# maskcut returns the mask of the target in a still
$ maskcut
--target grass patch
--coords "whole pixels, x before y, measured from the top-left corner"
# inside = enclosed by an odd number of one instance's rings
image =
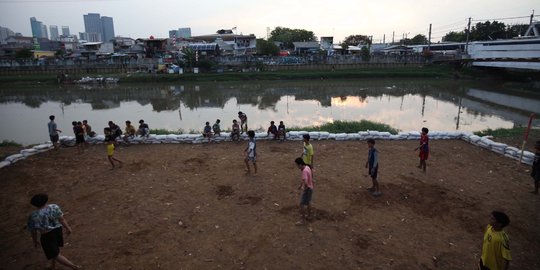
[[[16,147],[22,147],[22,145],[17,143],[13,141],[3,140],[4,141],[0,142],[0,147],[11,147],[9,146]]]
[[[302,127],[291,127],[287,129],[290,130],[315,131],[324,131],[332,133],[357,133],[355,132],[370,130],[384,132],[389,132],[393,134],[397,134],[399,130],[392,127],[386,124],[374,122],[366,120],[359,121],[335,121],[331,123],[327,123],[320,126]]]
[[[176,130],[160,129],[150,129],[149,133],[152,134],[161,135],[178,134],[184,134],[184,131],[181,129]]]
[[[507,128],[491,129],[489,128],[485,130],[479,131],[474,132],[475,135],[482,136],[492,136],[498,138],[519,138],[523,139],[524,134],[527,128],[525,127],[515,127],[511,128]],[[531,130],[529,134],[529,138],[534,134],[540,132],[540,128],[531,128]]]

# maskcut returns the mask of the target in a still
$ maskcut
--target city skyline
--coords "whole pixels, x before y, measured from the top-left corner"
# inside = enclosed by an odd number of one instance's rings
[[[31,36],[29,17],[36,17],[46,25],[58,25],[69,26],[73,33],[85,32],[82,16],[89,13],[101,13],[114,18],[115,34],[134,38],[154,36],[159,37],[168,37],[169,30],[176,29],[180,26],[190,27],[194,36],[212,33],[219,29],[230,29],[237,26],[237,33],[254,34],[258,37],[267,37],[267,30],[279,26],[312,30],[318,38],[322,36],[334,36],[334,42],[342,41],[346,36],[354,34],[372,35],[375,42],[385,36],[388,43],[394,31],[396,41],[405,36],[411,37],[417,34],[428,35],[429,23],[433,24],[432,36],[435,43],[447,32],[463,30],[466,26],[468,17],[473,17],[473,24],[480,20],[519,17],[523,18],[499,20],[507,24],[528,23],[528,17],[533,9],[540,10],[540,2],[531,0],[522,0],[511,2],[499,0],[457,1],[441,1],[435,8],[432,1],[425,0],[411,1],[383,0],[372,3],[362,3],[358,1],[340,0],[332,1],[314,0],[309,2],[267,1],[249,5],[208,0],[206,5],[165,0],[158,0],[150,2],[137,0],[130,1],[122,0],[108,1],[96,0],[80,1],[22,0],[16,1],[0,0],[0,25],[21,33],[25,36]]]

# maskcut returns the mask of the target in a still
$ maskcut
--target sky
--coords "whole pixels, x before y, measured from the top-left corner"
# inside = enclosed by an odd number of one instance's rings
[[[467,19],[479,20],[530,16],[533,10],[540,15],[540,0],[534,0],[376,0],[299,0],[295,1],[273,0],[239,1],[201,0],[184,1],[180,0],[0,0],[0,26],[7,27],[26,36],[31,36],[30,17],[35,17],[47,25],[69,26],[72,34],[84,31],[83,13],[99,13],[103,16],[113,17],[116,35],[137,38],[153,36],[158,37],[168,37],[168,30],[190,27],[193,35],[201,35],[214,33],[220,29],[230,29],[237,26],[237,34],[253,34],[264,39],[267,35],[267,28],[272,29],[279,26],[313,31],[317,37],[333,35],[335,43],[350,35],[359,34],[373,36],[374,43],[382,41],[384,34],[386,42],[390,42],[394,31],[396,41],[406,35],[410,38],[417,34],[428,36],[429,23],[432,23],[432,41],[437,42],[446,32],[463,30],[467,25]],[[501,20],[507,24],[528,23],[528,18]],[[535,20],[540,20],[540,16],[536,15]]]

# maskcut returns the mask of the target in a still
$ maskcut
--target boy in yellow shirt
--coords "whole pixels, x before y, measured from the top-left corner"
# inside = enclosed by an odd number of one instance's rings
[[[509,244],[509,239],[503,228],[507,226],[510,222],[509,218],[504,212],[494,211],[491,214],[491,218],[484,235],[481,259],[479,263],[479,270],[507,270],[509,267],[509,263],[511,260],[511,256]]]

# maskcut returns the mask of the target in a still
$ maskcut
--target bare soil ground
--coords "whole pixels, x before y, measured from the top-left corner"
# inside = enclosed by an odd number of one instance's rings
[[[301,142],[258,142],[259,174],[255,176],[244,176],[243,151],[245,144],[226,143],[207,145],[137,145],[119,148],[114,155],[125,162],[125,167],[111,171],[106,158],[105,146],[91,146],[79,157],[75,148],[66,148],[32,157],[0,171],[0,269],[43,269],[47,262],[40,248],[35,250],[25,226],[27,217],[33,209],[29,202],[32,195],[41,192],[49,193],[50,203],[59,203],[73,229],[61,253],[86,269],[473,269],[479,257],[483,232],[491,211],[497,209],[505,211],[512,220],[506,230],[510,237],[513,258],[511,269],[540,269],[540,230],[540,197],[529,193],[532,189],[529,167],[461,141],[432,141],[427,175],[416,168],[418,160],[413,148],[418,144],[414,141],[377,141],[381,157],[380,178],[383,195],[375,199],[365,190],[371,183],[364,168],[367,151],[366,142],[315,141],[315,188],[313,196],[314,218],[305,226],[296,226],[300,193],[296,191],[301,174],[292,161],[301,154]]]

